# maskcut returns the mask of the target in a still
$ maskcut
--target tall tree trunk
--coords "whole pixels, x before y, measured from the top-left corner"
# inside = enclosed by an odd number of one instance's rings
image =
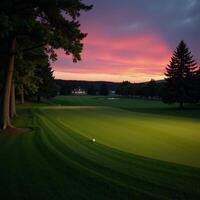
[[[20,91],[20,103],[23,104],[24,104],[24,87],[22,83]]]
[[[10,105],[10,117],[12,118],[16,116],[16,108],[15,93],[15,85],[13,80],[12,82],[11,90]]]
[[[16,43],[16,38],[12,38],[10,43],[10,47],[8,60],[8,64],[6,68],[5,67],[6,73],[6,75],[5,80],[3,84],[3,88],[2,95],[0,103],[0,129],[6,129],[6,128],[11,126],[10,119],[10,98],[12,82],[13,78],[14,64],[15,57]]]

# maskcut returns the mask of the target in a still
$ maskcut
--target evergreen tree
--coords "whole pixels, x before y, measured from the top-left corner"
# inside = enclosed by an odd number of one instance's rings
[[[196,63],[187,46],[184,41],[181,41],[177,48],[174,52],[169,65],[167,66],[165,76],[166,74],[166,79],[165,92],[163,97],[163,101],[166,103],[179,103],[181,109],[183,108],[183,104],[186,103],[194,103],[197,101],[196,94],[195,75],[196,73],[197,67]]]
[[[38,66],[37,73],[36,71],[37,77],[41,78],[39,79],[37,86],[38,84],[38,89],[36,94],[37,96],[37,101],[40,102],[41,98],[41,97],[48,98],[53,97],[57,95],[57,88],[54,80],[53,71],[49,64],[46,64],[42,66]]]

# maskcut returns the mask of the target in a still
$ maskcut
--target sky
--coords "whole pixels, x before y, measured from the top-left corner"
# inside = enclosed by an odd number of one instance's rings
[[[81,25],[81,30],[89,35],[83,40],[84,46],[82,54],[82,60],[77,63],[72,63],[72,56],[66,56],[62,50],[58,50],[58,60],[52,64],[54,71],[54,75],[57,79],[72,80],[110,81],[119,82],[124,81],[139,82],[148,81],[151,79],[159,80],[164,78],[165,69],[173,52],[181,40],[184,40],[187,44],[197,62],[200,63],[200,0],[82,0],[87,4],[93,4],[93,9],[88,12],[81,13],[80,21]]]

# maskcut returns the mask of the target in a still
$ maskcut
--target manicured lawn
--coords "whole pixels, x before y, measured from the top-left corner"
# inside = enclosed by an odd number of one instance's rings
[[[159,102],[152,101],[125,99],[109,100],[105,97],[58,97],[52,100],[55,104],[61,104],[66,106],[26,105],[18,108],[18,113],[22,116],[14,120],[16,126],[33,127],[34,132],[20,135],[0,135],[0,199],[44,199],[159,199],[200,199],[200,136],[199,132],[200,126],[199,110],[192,109],[180,111],[173,106],[168,107]],[[96,138],[96,143],[91,142],[91,138]]]
[[[186,109],[182,111],[176,108],[177,105],[169,106],[162,103],[163,102],[121,98],[117,97],[113,99],[108,97],[84,96],[67,96],[69,97],[60,96],[51,100],[55,103],[68,106],[55,110],[48,110],[50,116],[54,113],[62,124],[70,127],[86,137],[92,138],[96,138],[98,142],[125,151],[135,154],[182,164],[200,167],[200,136],[199,132],[200,128],[200,109],[197,107],[192,107],[187,105]],[[83,107],[86,106],[91,106],[91,105],[95,107]]]
[[[169,116],[175,116],[189,118],[196,119],[200,119],[200,105],[186,105],[185,109],[181,111],[179,110],[178,105],[166,105],[159,101],[153,101],[147,100],[135,99],[116,97],[113,99],[109,97],[89,96],[58,96],[52,99],[51,98],[51,102],[57,105],[74,106],[106,106],[119,108],[124,109],[131,111],[143,113],[149,113],[161,115],[168,117]]]
[[[131,153],[148,157],[172,162],[182,164],[200,167],[200,136],[199,132],[200,128],[200,123],[196,120],[174,117],[165,117],[152,114],[136,113],[125,110],[107,107],[87,107],[65,107],[59,108],[59,107],[50,109],[48,108],[43,110],[52,120],[57,121],[65,128],[70,129],[89,139],[95,138],[98,143]]]

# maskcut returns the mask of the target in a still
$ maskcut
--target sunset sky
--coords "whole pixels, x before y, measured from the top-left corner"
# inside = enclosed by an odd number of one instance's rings
[[[96,81],[100,80],[117,82],[125,80],[136,82],[148,81],[152,78],[157,80],[162,79],[165,68],[168,63],[172,53],[180,41],[184,40],[188,45],[198,63],[200,60],[200,0],[84,0],[83,2],[89,4],[93,4],[94,8],[90,11],[81,15],[80,19],[82,31],[88,33],[87,38],[83,40],[84,48],[82,55],[82,61],[73,64],[71,56],[66,56],[63,51],[58,50],[58,60],[52,64],[54,70],[54,74],[56,78],[68,80],[91,80]]]

